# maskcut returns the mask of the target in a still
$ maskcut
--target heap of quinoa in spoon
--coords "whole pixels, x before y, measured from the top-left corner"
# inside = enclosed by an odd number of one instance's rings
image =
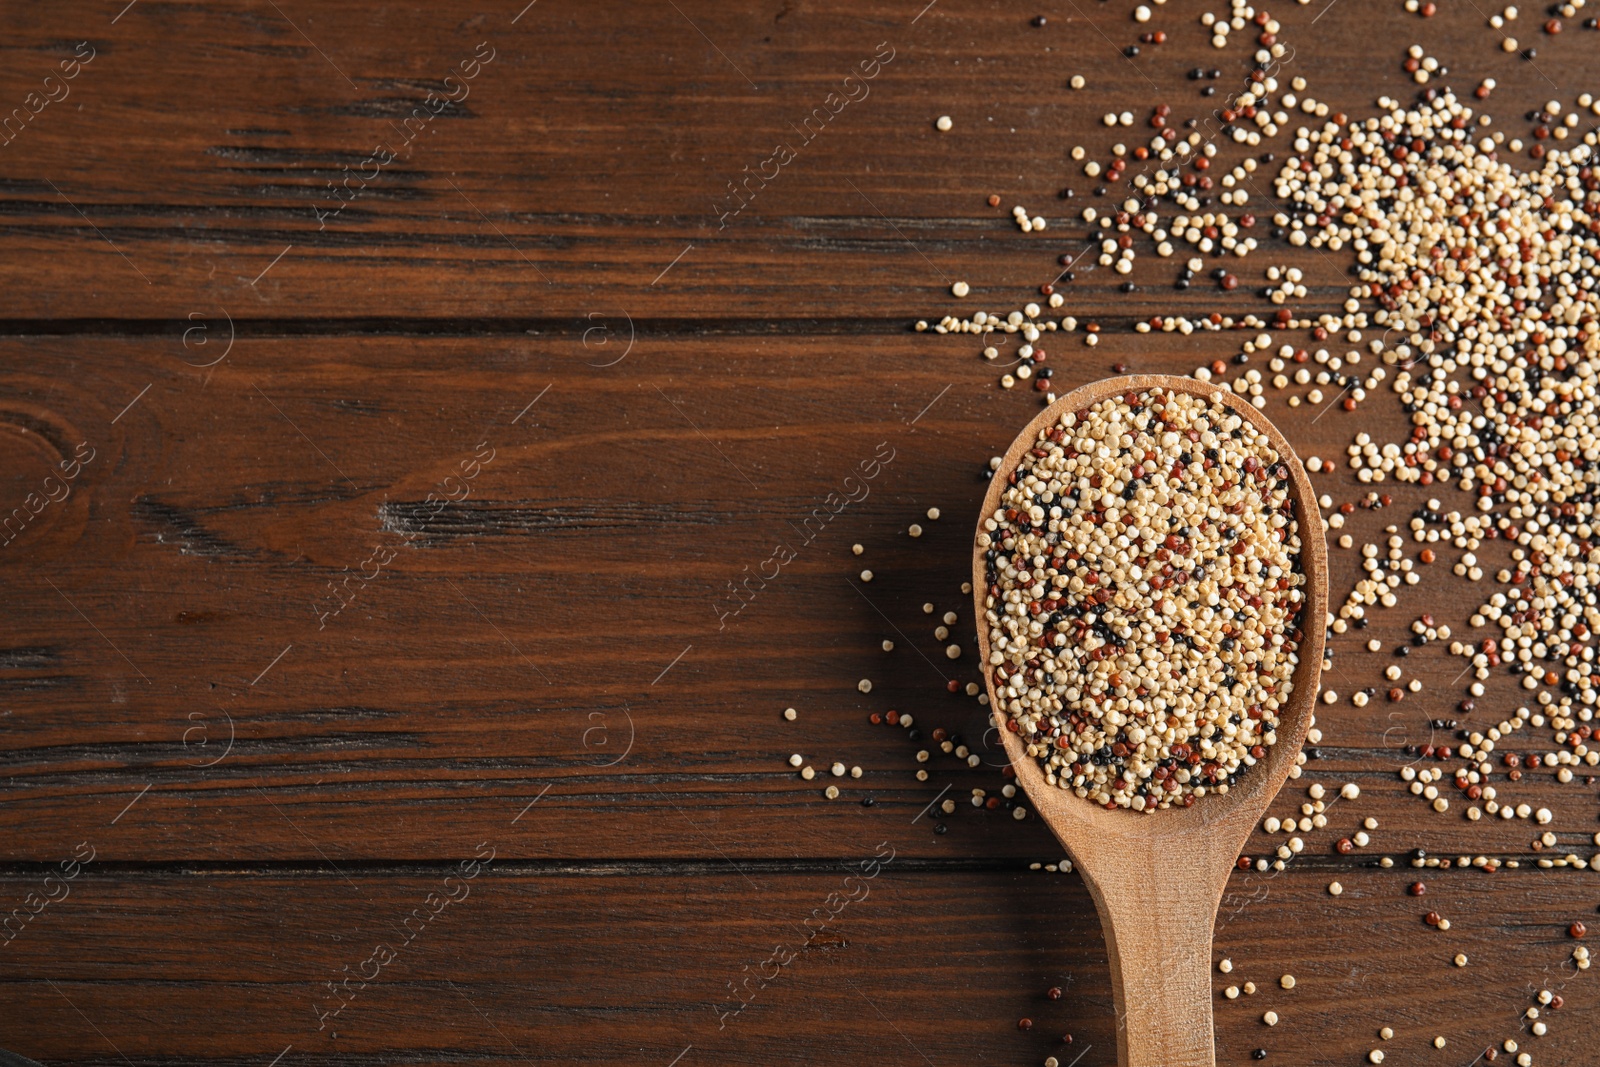
[[[1239,774],[1265,756],[1293,685],[1307,592],[1288,470],[1267,436],[1219,400],[1153,389],[1107,399],[1057,420],[1023,457],[977,540],[986,560],[986,616],[997,713],[1043,767],[1046,781],[1097,803],[1141,811],[1188,804],[1210,792],[1225,793]]]

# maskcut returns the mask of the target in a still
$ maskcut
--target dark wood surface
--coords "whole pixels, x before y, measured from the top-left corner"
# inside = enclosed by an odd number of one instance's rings
[[[0,648],[0,912],[21,908],[73,854],[94,857],[0,948],[0,1045],[50,1064],[549,1063],[973,1063],[1113,1063],[1115,1043],[1100,928],[1078,877],[1028,870],[1060,856],[1041,824],[967,806],[970,789],[1000,787],[1000,753],[983,748],[984,710],[944,684],[975,679],[965,568],[984,464],[1037,409],[1033,391],[1001,391],[972,338],[912,333],[915,319],[1021,306],[1085,243],[1055,192],[1103,206],[1066,152],[1145,136],[1100,125],[1105,111],[1206,113],[1189,68],[1219,66],[1225,95],[1248,69],[1243,43],[1212,50],[1191,4],[1156,9],[1170,42],[1128,61],[1132,5],[846,4],[457,6],[138,1],[8,8],[3,113],[89,40],[95,57],[0,153],[0,515],[22,506],[62,457],[91,454],[70,488],[0,549],[6,621]],[[1319,758],[1272,808],[1296,813],[1310,781],[1360,784],[1283,874],[1237,874],[1217,926],[1217,947],[1260,992],[1216,1005],[1220,1063],[1359,1064],[1391,1025],[1390,1062],[1461,1066],[1511,1036],[1545,1065],[1594,1062],[1596,979],[1573,970],[1567,924],[1596,918],[1596,873],[1537,869],[1533,823],[1436,814],[1396,777],[1461,697],[1460,662],[1434,644],[1404,661],[1426,690],[1402,702],[1324,708]],[[1600,88],[1600,34],[1542,35],[1531,9],[1516,24],[1538,60],[1506,56],[1471,4],[1423,20],[1395,5],[1346,2],[1274,9],[1313,96],[1362,117],[1379,94],[1415,95],[1399,64],[1413,40],[1445,60],[1458,90],[1497,78],[1491,113],[1517,133],[1529,108]],[[1130,295],[1104,270],[1080,271],[1063,310],[1105,326],[1100,347],[1053,338],[1057,382],[1068,387],[1128,368],[1176,374],[1237,351],[1239,334],[1136,335],[1129,325],[1158,312],[1269,314],[1255,290],[1270,263],[1302,267],[1312,314],[1343,303],[1351,259],[1265,242],[1233,292],[1170,289],[1178,263],[1142,253]],[[1490,587],[1451,576],[1449,550],[1365,632],[1333,638],[1335,690],[1378,685],[1391,648],[1425,610],[1458,631]],[[883,43],[895,56],[742,213],[718,226],[726,188]],[[327,192],[485,40],[495,52],[453,106],[334,219]],[[1406,422],[1390,393],[1354,413],[1268,405],[1304,455],[1338,457],[1357,431],[1398,440]],[[1597,790],[1537,770],[1501,794],[1555,812],[1556,853],[1593,854]],[[496,858],[320,1030],[334,983],[405,937],[403,920],[487,848]],[[962,734],[992,764],[972,769],[866,717],[893,708]],[[1520,861],[1517,870],[1427,872],[1424,902],[1406,896],[1415,850]],[[1427,494],[1396,490],[1394,507],[1351,517],[1358,542],[1406,520]],[[875,477],[809,542],[803,523],[866,464]],[[735,616],[728,584],[765,569],[780,543],[796,552]],[[957,612],[963,659],[947,661],[922,603]],[[1499,678],[1466,724],[1484,729],[1523,701]],[[1542,1039],[1518,1020],[1540,987],[1565,998]],[[729,984],[770,972],[775,946],[793,957],[741,1013]],[[864,894],[819,927],[804,925],[853,874]],[[1331,549],[1336,604],[1360,573],[1355,551]],[[1331,846],[1373,816],[1372,845],[1346,857]],[[1044,235],[1017,231],[1013,203],[1052,220]],[[1315,478],[1339,502],[1358,494],[1344,470]],[[1553,751],[1549,731],[1529,730],[1514,748]],[[786,762],[797,751],[823,774],[803,782]],[[862,862],[895,856],[866,882]]]

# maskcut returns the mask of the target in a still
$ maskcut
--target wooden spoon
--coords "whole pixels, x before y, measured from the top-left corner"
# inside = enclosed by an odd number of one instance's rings
[[[1211,967],[1213,924],[1227,880],[1249,835],[1295,764],[1311,722],[1321,674],[1327,605],[1326,547],[1313,487],[1288,441],[1263,415],[1228,389],[1181,376],[1137,375],[1102,380],[1068,393],[1030,422],[1008,449],[985,497],[980,523],[993,514],[1009,477],[1043,429],[1054,426],[1063,415],[1117,395],[1157,388],[1221,401],[1267,435],[1290,472],[1290,488],[1301,545],[1301,567],[1309,579],[1294,686],[1265,759],[1247,769],[1225,795],[1209,794],[1187,808],[1162,809],[1150,814],[1108,809],[1045,782],[1041,765],[1027,754],[1020,735],[998,729],[1018,779],[1077,867],[1097,904],[1109,953],[1121,1067],[1214,1067]],[[974,541],[973,580],[980,660],[984,667],[991,708],[998,708],[991,671],[984,552]]]

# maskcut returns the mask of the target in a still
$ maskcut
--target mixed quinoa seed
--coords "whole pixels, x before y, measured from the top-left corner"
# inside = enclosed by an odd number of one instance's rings
[[[986,567],[989,663],[998,710],[1044,769],[1046,782],[1108,807],[1148,811],[1191,804],[1209,792],[1225,793],[1237,776],[1266,755],[1291,691],[1307,591],[1288,469],[1266,435],[1219,399],[1157,389],[1103,400],[1041,431],[977,535]]]
[[[1104,116],[1123,142],[1067,151],[1080,175],[1059,191],[1069,216],[1012,207],[1010,223],[1057,258],[1031,302],[917,322],[918,331],[973,336],[1003,389],[1026,388],[1053,404],[1060,346],[1110,341],[1114,311],[1073,300],[1073,283],[1100,267],[1125,293],[1153,288],[1136,268],[1171,262],[1173,290],[1213,289],[1214,307],[1136,318],[1131,331],[1243,337],[1193,374],[1252,403],[1352,413],[1388,393],[1411,425],[1393,438],[1368,425],[1338,461],[1306,458],[1313,477],[1347,464],[1362,489],[1350,500],[1318,499],[1331,546],[1360,550],[1363,573],[1328,620],[1324,671],[1377,610],[1399,608],[1421,577],[1495,583],[1459,636],[1419,604],[1406,641],[1359,640],[1366,653],[1392,655],[1378,685],[1322,688],[1325,704],[1408,700],[1423,691],[1404,658],[1437,641],[1466,661],[1464,700],[1426,715],[1427,736],[1403,743],[1402,787],[1435,812],[1469,820],[1533,822],[1530,853],[1440,855],[1381,839],[1378,819],[1331,810],[1362,795],[1355,782],[1281,798],[1239,868],[1276,871],[1315,848],[1318,833],[1338,855],[1389,848],[1366,867],[1600,870],[1600,834],[1581,835],[1598,850],[1580,857],[1556,810],[1529,802],[1528,781],[1594,786],[1600,762],[1593,708],[1600,703],[1600,521],[1600,97],[1584,91],[1533,108],[1522,136],[1478,110],[1498,89],[1492,76],[1444,86],[1451,73],[1422,43],[1396,50],[1395,62],[1420,89],[1411,103],[1381,96],[1372,115],[1351,117],[1312,95],[1305,63],[1284,75],[1293,56],[1282,25],[1242,0],[1198,18],[1215,49],[1245,47],[1253,60],[1242,88],[1227,93],[1222,69],[1194,68],[1188,78],[1205,102],[1190,116],[1160,98]],[[1051,671],[1021,680],[1036,751],[1049,744],[1059,786],[1093,788],[1112,794],[1134,760],[1148,761],[1151,726],[1136,745],[1126,722],[1106,744],[1068,758],[1055,740],[1080,738],[1069,707],[1034,713],[1027,692],[1064,688]],[[1534,59],[1532,40],[1554,44],[1562,30],[1600,30],[1579,0],[1548,10],[1515,39],[1515,7],[1487,17],[1500,64]],[[925,749],[925,725],[895,712],[872,712],[918,747],[916,779],[925,783],[939,751],[974,769],[991,747],[939,726]],[[1225,787],[1191,770],[1176,791],[1178,726],[1165,725],[1155,752],[1170,760],[1157,803]],[[1377,532],[1353,537],[1346,524],[1406,499],[1386,482],[1432,488],[1437,495]],[[1135,8],[1129,59],[1183,31],[1164,6]],[[1328,298],[1307,269],[1283,263],[1285,246],[1352,270],[1354,284]],[[1011,766],[999,766],[1003,790],[972,789],[972,806],[1025,816]],[[1516,1036],[1541,1036],[1562,1002],[1559,984],[1532,997]],[[1525,705],[1475,717],[1497,699],[1485,687],[1497,670],[1519,680]],[[1574,973],[1591,968],[1584,923],[1559,919]],[[1509,1038],[1482,1050],[1481,1059],[1531,1064],[1530,1052]],[[1321,731],[1313,723],[1291,779],[1320,760]],[[948,291],[968,306],[984,298],[981,283],[958,280]],[[1439,937],[1454,938],[1442,907],[1418,915]],[[1109,684],[1114,658],[1069,665]],[[1405,0],[1424,28],[1437,5]],[[1019,723],[1010,707],[990,709],[994,726]],[[1035,537],[1032,503],[1014,534]],[[1062,88],[1081,91],[1089,80],[1068,70]],[[1454,945],[1440,958],[1461,968],[1470,962]],[[1022,574],[1016,554],[1001,552],[995,561]],[[1026,619],[1047,628],[1061,608]],[[964,692],[987,705],[981,686],[967,680]],[[1070,872],[1066,858],[1032,868]],[[1328,896],[1343,897],[1345,884],[1330,880]],[[1395,891],[1420,896],[1421,881]]]
[[[1110,205],[1080,209],[1088,247],[1060,255],[1066,270],[1039,288],[1049,308],[1066,310],[1074,266],[1088,257],[1132,281],[1135,261],[1151,245],[1157,258],[1186,255],[1175,288],[1183,290],[1209,273],[1221,295],[1240,287],[1241,262],[1276,241],[1346,263],[1356,278],[1335,311],[1310,312],[1294,306],[1313,298],[1301,269],[1271,262],[1265,269],[1267,313],[1164,314],[1133,322],[1134,332],[1249,331],[1234,354],[1195,369],[1195,378],[1227,387],[1260,409],[1276,391],[1289,405],[1355,411],[1383,390],[1397,397],[1411,430],[1388,440],[1357,432],[1345,458],[1367,495],[1341,504],[1323,495],[1324,527],[1342,548],[1361,548],[1363,572],[1328,623],[1332,636],[1367,627],[1372,609],[1393,607],[1449,547],[1462,551],[1448,569],[1475,582],[1491,577],[1501,588],[1482,598],[1466,640],[1420,611],[1379,685],[1322,693],[1324,703],[1400,702],[1424,691],[1401,657],[1436,640],[1467,660],[1468,692],[1455,710],[1469,717],[1495,670],[1512,673],[1532,704],[1478,730],[1446,716],[1431,720],[1434,729],[1458,732],[1408,746],[1408,755],[1457,764],[1452,776],[1469,820],[1529,818],[1536,807],[1497,796],[1494,776],[1516,783],[1529,767],[1554,768],[1557,782],[1592,783],[1600,758],[1593,712],[1600,699],[1600,539],[1594,514],[1600,493],[1600,101],[1592,92],[1546,103],[1527,115],[1529,138],[1510,135],[1447,88],[1427,88],[1409,105],[1383,96],[1373,117],[1353,118],[1312,97],[1306,76],[1278,80],[1287,45],[1271,16],[1234,1],[1229,18],[1207,16],[1208,27],[1260,28],[1250,79],[1217,113],[1224,125],[1203,134],[1166,104],[1153,104],[1148,144],[1112,145],[1108,163],[1078,145],[1070,153]],[[1048,405],[1057,398],[1048,343],[1076,334],[1091,347],[1106,336],[1099,323],[1028,304],[1017,311],[943,317],[932,330],[981,336],[985,360],[1006,359],[1002,387],[1030,382]],[[1363,546],[1342,529],[1355,510],[1391,506],[1385,481],[1462,491],[1458,505],[1434,497]],[[1407,786],[1440,813],[1452,810],[1442,768],[1407,768]],[[1447,73],[1416,44],[1404,61],[1418,83]],[[1531,745],[1527,727],[1552,730],[1551,752],[1504,751]],[[1476,555],[1507,541],[1508,564],[1484,567]],[[1309,457],[1310,473],[1332,472],[1336,462]],[[1496,80],[1484,77],[1470,97],[1488,99]],[[1107,115],[1107,126],[1132,127],[1137,117]],[[1195,70],[1190,79],[1214,80],[1221,72]],[[1227,152],[1248,153],[1228,170]],[[1572,861],[1540,857],[1542,867]]]

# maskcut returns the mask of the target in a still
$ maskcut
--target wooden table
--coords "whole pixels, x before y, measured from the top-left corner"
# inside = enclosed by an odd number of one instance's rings
[[[1104,205],[1067,151],[1142,140],[1153,104],[1198,117],[1242,83],[1248,48],[1213,49],[1193,7],[1175,2],[1139,27],[1123,3],[1014,4],[842,2],[468,5],[114,1],[20,6],[7,11],[6,137],[0,149],[0,504],[6,624],[0,647],[0,899],[11,916],[0,952],[0,1045],[49,1064],[822,1064],[1113,1063],[1115,1043],[1103,943],[1087,894],[1039,823],[968,803],[1004,784],[982,707],[945,683],[975,679],[970,600],[959,591],[986,461],[1037,408],[1034,390],[1002,391],[973,338],[912,332],[915,319],[1019,308],[1086,246],[1081,206]],[[1566,929],[1600,901],[1596,873],[1536,867],[1533,823],[1436,814],[1397,777],[1411,746],[1454,739],[1437,717],[1485,728],[1521,702],[1509,678],[1459,717],[1461,663],[1435,643],[1404,661],[1424,693],[1356,710],[1347,695],[1379,682],[1392,648],[1424,610],[1460,633],[1489,587],[1452,577],[1453,548],[1365,632],[1338,636],[1318,758],[1273,808],[1295,815],[1310,781],[1358,784],[1285,872],[1238,873],[1217,926],[1219,1063],[1359,1064],[1390,1025],[1389,1063],[1461,1065],[1512,1036],[1546,1065],[1595,1063],[1597,979],[1574,972]],[[1422,42],[1462,91],[1494,76],[1493,114],[1521,133],[1526,109],[1600,87],[1600,35],[1538,33],[1542,10],[1516,24],[1538,60],[1505,55],[1474,5],[1445,4],[1435,19],[1353,0],[1273,9],[1311,94],[1360,117],[1383,91],[1413,99],[1402,49]],[[1131,324],[1159,313],[1270,314],[1257,292],[1269,264],[1304,270],[1307,314],[1340,307],[1352,260],[1266,240],[1229,294],[1142,249],[1131,294],[1109,270],[1079,268],[1062,311],[1102,325],[1102,344],[1049,340],[1061,386],[1129,369],[1178,373],[1238,351],[1241,333],[1134,334]],[[1268,408],[1305,453],[1337,458],[1358,430],[1398,440],[1406,424],[1394,398],[1291,412],[1277,393]],[[1557,853],[1592,854],[1596,788],[1539,770],[1503,794],[1556,812]],[[1425,901],[1406,896],[1415,850],[1519,860],[1520,869],[1428,871]],[[1396,489],[1394,507],[1351,517],[1361,542],[1407,520],[1426,494]],[[1565,999],[1542,1039],[1518,1022],[1540,987]],[[957,732],[981,757],[975,769],[931,745],[933,726]],[[1334,549],[1334,600],[1355,581],[1358,553]],[[949,661],[932,631],[947,610],[964,657]],[[1343,856],[1332,845],[1376,817],[1371,846]],[[1343,469],[1318,481],[1339,502],[1360,496]],[[1013,203],[1051,220],[1044,234],[1018,231]],[[1171,36],[1130,61],[1119,50],[1158,28]],[[911,713],[922,741],[868,714]],[[1100,116],[1128,109],[1140,128],[1107,131]]]

